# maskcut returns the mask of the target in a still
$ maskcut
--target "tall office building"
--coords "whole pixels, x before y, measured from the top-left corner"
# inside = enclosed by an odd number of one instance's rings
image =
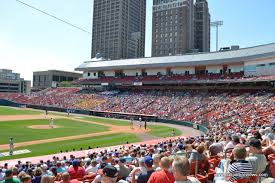
[[[21,78],[19,73],[15,73],[11,70],[7,69],[0,69],[0,92],[8,92],[21,93],[25,93],[29,94],[30,92],[31,85],[31,81],[24,80],[24,78]]]
[[[94,58],[97,53],[101,53],[101,55],[107,59],[113,59],[111,60],[120,59],[135,58],[144,57],[145,45],[145,29],[146,7],[146,0],[94,0],[93,26],[92,45],[92,52],[91,57]]]
[[[203,46],[197,44],[198,41],[195,29],[196,29],[195,23],[199,22],[199,19],[196,20],[195,13],[198,11],[195,11],[195,5],[193,0],[153,0],[153,12],[152,35],[152,56],[164,56],[182,54],[190,52]],[[203,10],[207,10],[207,14],[209,14],[208,7]],[[197,1],[196,5],[199,7],[199,3]]]
[[[207,0],[196,0],[195,7],[195,24],[194,22],[195,27],[195,31],[194,46],[196,50],[197,48],[199,52],[209,52],[210,50],[210,17]]]

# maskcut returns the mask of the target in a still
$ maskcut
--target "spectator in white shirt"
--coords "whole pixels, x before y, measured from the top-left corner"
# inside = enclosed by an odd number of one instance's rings
[[[91,164],[87,167],[85,171],[86,171],[87,174],[92,173],[97,173],[98,169],[97,164],[98,164],[96,160],[94,158],[91,162]]]

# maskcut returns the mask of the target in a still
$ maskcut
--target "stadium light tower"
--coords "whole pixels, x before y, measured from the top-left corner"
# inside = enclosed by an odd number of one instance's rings
[[[219,34],[218,35],[219,29],[219,27],[223,25],[223,21],[213,21],[215,22],[211,22],[211,27],[216,27],[216,51],[218,51],[218,42],[219,42],[218,38]]]

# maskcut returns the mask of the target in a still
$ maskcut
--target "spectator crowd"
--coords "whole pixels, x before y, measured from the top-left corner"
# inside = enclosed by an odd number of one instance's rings
[[[37,165],[30,162],[19,162],[12,167],[5,163],[0,169],[0,183],[51,183],[55,182],[70,183],[84,182],[97,183],[129,183],[195,183],[199,182],[236,183],[255,183],[266,176],[275,177],[275,95],[270,92],[245,92],[241,93],[227,92],[210,92],[186,91],[182,92],[172,91],[117,91],[84,93],[78,88],[52,88],[28,95],[0,93],[0,98],[11,100],[21,103],[78,109],[145,114],[158,116],[162,118],[191,121],[195,123],[209,122],[209,133],[199,136],[162,140],[155,144],[126,145],[119,148],[99,151],[91,150],[86,157],[65,156],[61,159],[54,157],[50,160],[42,160]]]
[[[274,177],[275,141],[275,124],[258,125],[247,125],[239,131],[227,130],[218,125],[214,128],[210,130],[208,134],[194,137],[179,137],[175,139],[160,140],[157,144],[146,144],[126,145],[119,148],[110,148],[100,151],[90,150],[86,157],[74,157],[73,153],[69,158],[65,156],[61,159],[54,157],[50,160],[41,160],[37,165],[30,162],[18,162],[15,166],[11,167],[6,163],[0,169],[0,179],[1,183],[13,183],[26,182],[39,183],[68,182],[75,183],[79,182],[104,183],[173,183],[186,183],[213,182],[222,183],[249,182],[256,183],[260,178],[265,180],[265,176]]]

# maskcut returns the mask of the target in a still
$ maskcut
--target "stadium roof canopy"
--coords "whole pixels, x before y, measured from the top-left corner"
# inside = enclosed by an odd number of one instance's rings
[[[189,54],[176,56],[156,57],[142,58],[134,59],[112,60],[98,59],[94,59],[90,61],[85,62],[74,70],[81,71],[95,71],[104,70],[127,69],[156,68],[163,67],[170,67],[189,66],[212,65],[242,63],[246,61],[262,59],[270,58],[275,56],[275,43],[271,43],[269,44],[252,47],[244,48],[236,50],[224,51],[207,53]]]

